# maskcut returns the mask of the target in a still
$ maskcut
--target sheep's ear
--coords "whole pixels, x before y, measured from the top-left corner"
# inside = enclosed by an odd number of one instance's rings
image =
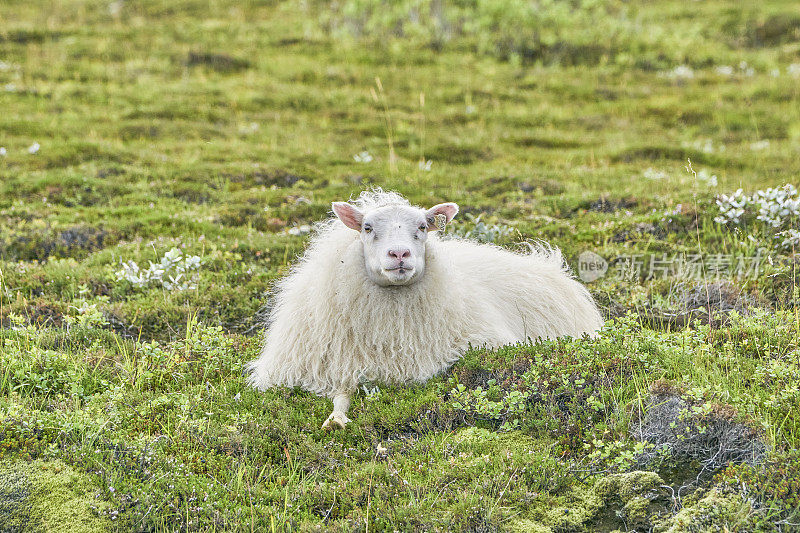
[[[363,216],[362,212],[352,205],[346,202],[333,202],[332,207],[333,211],[336,215],[347,227],[360,232],[362,228]]]
[[[438,204],[427,210],[426,214],[427,228],[429,232],[437,229],[436,220],[436,215],[443,215],[446,217],[445,224],[449,223],[455,216],[458,213],[459,209],[458,205],[454,203],[441,203],[443,204]]]

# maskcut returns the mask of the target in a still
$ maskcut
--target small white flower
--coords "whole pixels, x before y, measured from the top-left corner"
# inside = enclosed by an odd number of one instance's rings
[[[684,80],[693,79],[695,75],[693,69],[686,65],[680,65],[669,71],[662,74],[662,76],[670,79],[677,80]]]
[[[431,170],[432,162],[432,160],[423,160],[419,161],[419,168],[420,170],[429,171]]]
[[[711,186],[717,186],[717,175],[711,175],[707,170],[703,169],[697,173],[698,180],[702,181]]]
[[[794,64],[790,64],[787,68],[787,74],[788,74],[793,77],[796,78],[800,77],[800,63],[792,63]]]
[[[354,155],[353,158],[356,162],[363,163],[368,163],[372,161],[373,160],[373,156],[367,151],[363,151],[359,153]]]
[[[108,5],[109,14],[115,17],[119,16],[124,6],[124,2],[121,0],[115,0]]]
[[[762,140],[753,143],[752,142],[750,146],[751,150],[756,151],[764,150],[770,146],[770,144],[769,140]]]
[[[749,64],[745,61],[741,61],[739,65],[740,70],[747,76],[750,77],[754,75],[754,69],[748,65]]]
[[[732,76],[734,71],[733,67],[732,67],[728,65],[720,65],[722,66],[717,66],[715,69],[716,73],[723,76]]]
[[[0,156],[7,156],[7,149],[4,147],[0,147]]]
[[[305,235],[311,232],[311,226],[307,224],[303,224],[305,225],[295,226],[288,229],[287,232],[289,235],[298,236]]]
[[[243,135],[248,135],[256,133],[259,129],[259,124],[255,122],[250,123],[245,125],[241,125],[239,128],[239,133]]]
[[[27,150],[29,154],[35,154],[39,151],[40,147],[40,145],[38,142],[34,142],[31,146],[29,146]]]
[[[774,78],[776,78],[780,77],[780,69],[776,68],[770,71],[770,76]]]
[[[651,168],[649,168],[644,171],[643,176],[648,179],[655,180],[659,180],[669,177],[665,172]]]

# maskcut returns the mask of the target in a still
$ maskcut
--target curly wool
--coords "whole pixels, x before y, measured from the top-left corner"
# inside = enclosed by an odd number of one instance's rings
[[[304,256],[277,285],[268,328],[260,357],[249,364],[249,383],[262,390],[279,385],[300,388],[329,397],[356,389],[361,382],[405,383],[422,382],[445,370],[471,346],[494,348],[511,343],[595,333],[602,325],[602,318],[587,290],[569,275],[559,251],[542,246],[533,246],[528,254],[514,253],[492,245],[484,245],[462,240],[442,240],[432,232],[426,246],[424,275],[418,282],[405,286],[378,286],[367,277],[360,235],[334,217],[318,225]],[[408,201],[396,193],[374,191],[363,193],[354,203],[364,212],[387,205],[409,205]]]

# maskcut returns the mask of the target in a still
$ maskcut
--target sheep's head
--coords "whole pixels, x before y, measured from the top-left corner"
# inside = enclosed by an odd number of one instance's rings
[[[443,203],[426,210],[405,205],[387,205],[363,212],[351,204],[344,202],[334,202],[332,206],[335,214],[347,227],[359,232],[363,247],[366,271],[370,279],[380,286],[401,285],[409,285],[421,279],[425,270],[425,249],[428,232],[437,229],[435,219],[436,215],[445,215],[447,223],[458,213],[458,206],[454,203]]]

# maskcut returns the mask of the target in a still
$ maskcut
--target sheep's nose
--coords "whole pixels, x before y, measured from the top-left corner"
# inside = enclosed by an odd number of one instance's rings
[[[410,249],[395,249],[388,251],[388,255],[393,258],[399,260],[407,259],[411,254]]]

